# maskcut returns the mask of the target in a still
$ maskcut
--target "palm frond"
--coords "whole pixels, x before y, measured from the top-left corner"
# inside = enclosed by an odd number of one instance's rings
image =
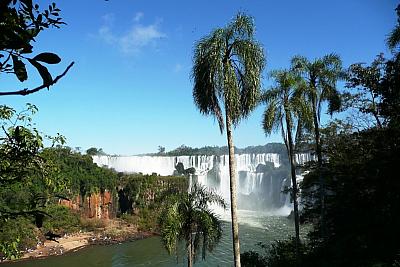
[[[239,12],[235,17],[228,25],[226,28],[227,36],[230,39],[234,38],[235,39],[243,39],[252,38],[252,37],[254,33],[254,21],[252,17],[248,16],[243,13]]]
[[[247,117],[260,101],[261,75],[265,65],[265,60],[263,50],[260,44],[254,40],[254,23],[252,18],[241,13],[239,13],[232,22],[224,28],[217,29],[210,34],[196,43],[194,52],[192,73],[191,76],[194,82],[193,91],[193,96],[195,104],[202,114],[214,116],[217,119],[221,133],[224,129],[224,124],[222,112],[222,108],[226,109],[235,127],[242,118]]]
[[[197,251],[200,247],[200,244],[202,244],[202,257],[204,260],[207,251],[213,252],[212,251],[217,243],[219,242],[222,235],[222,224],[218,216],[214,213],[208,209],[200,210],[193,213],[193,219],[197,222],[196,227],[196,231],[194,241],[194,246]]]
[[[181,234],[182,218],[178,211],[178,207],[177,202],[166,207],[162,212],[160,217],[160,221],[161,235],[163,243],[169,254],[171,254],[176,251],[177,244],[179,237]]]
[[[275,101],[270,101],[269,104],[263,114],[262,126],[266,134],[266,135],[270,135],[273,131],[279,127],[279,121],[281,120],[276,120],[277,117],[281,117],[281,115],[279,111],[277,111],[278,107],[277,106],[277,102]]]
[[[195,46],[194,61],[192,72],[192,79],[194,80],[193,95],[195,105],[196,105],[202,114],[215,116],[218,122],[221,133],[224,128],[224,121],[220,101],[221,96],[223,92],[223,75],[222,56],[220,51],[224,49],[225,44],[223,38],[223,32],[221,29],[217,29],[209,36],[200,40]]]
[[[209,189],[204,186],[194,182],[191,188],[191,192],[189,194],[193,201],[195,208],[200,209],[206,209],[211,204],[215,204],[225,209],[227,205],[223,198],[212,190]]]
[[[396,47],[398,47],[400,43],[400,25],[397,25],[389,34],[386,40],[387,46],[388,46],[390,50],[395,51]]]
[[[236,71],[232,65],[226,64],[224,71],[225,82],[224,83],[224,94],[225,110],[229,115],[234,125],[237,125],[240,119],[241,115],[240,90],[238,81],[236,75]]]
[[[226,202],[219,195],[203,186],[194,182],[189,192],[181,193],[175,193],[164,199],[162,212],[159,220],[161,236],[164,246],[170,254],[177,253],[177,244],[181,241],[186,241],[187,249],[192,245],[195,259],[201,244],[203,248],[203,259],[207,250],[210,252],[219,241],[222,234],[222,226],[218,216],[213,213],[208,207],[212,204],[216,204],[226,209]]]
[[[332,116],[334,112],[340,111],[340,110],[342,106],[342,101],[340,93],[336,90],[334,90],[330,95],[328,101],[328,114],[330,114]]]
[[[307,84],[302,91],[306,94],[311,103],[314,107],[318,121],[320,121],[322,102],[327,101],[331,104],[329,112],[334,112],[340,110],[340,103],[336,86],[338,80],[346,78],[346,74],[342,67],[342,62],[338,54],[332,53],[320,58],[314,60],[313,62],[304,57],[299,56],[292,58],[292,69],[296,69],[303,70],[299,73],[307,82]]]
[[[304,73],[308,72],[309,67],[309,63],[306,57],[298,55],[295,55],[291,60],[291,71],[292,71],[298,74]]]
[[[232,43],[232,52],[235,56],[231,59],[235,62],[240,62],[240,64],[234,64],[237,73],[236,78],[239,81],[241,114],[242,117],[247,117],[259,102],[261,86],[261,81],[260,77],[265,65],[264,53],[261,45],[253,40],[237,40]]]
[[[275,87],[272,87],[262,93],[261,98],[262,101],[268,105],[271,101],[278,101],[278,97],[280,92],[279,88]]]

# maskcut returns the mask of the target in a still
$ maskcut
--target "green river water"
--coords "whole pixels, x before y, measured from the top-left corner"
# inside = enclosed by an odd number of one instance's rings
[[[138,266],[186,266],[187,262],[183,255],[177,260],[175,256],[169,255],[163,247],[159,237],[152,237],[147,239],[107,246],[91,246],[72,253],[68,253],[61,256],[54,256],[42,259],[26,260],[17,262],[1,264],[1,267],[11,266],[16,267],[77,267],[81,266],[90,267],[115,267]],[[262,242],[267,244],[276,239],[284,239],[293,234],[294,230],[293,222],[282,216],[271,216],[267,214],[262,214],[258,212],[248,212],[242,211],[239,213],[241,250],[243,252],[251,249],[256,250],[261,250],[256,243]],[[194,266],[232,266],[233,258],[231,240],[230,225],[227,221],[224,225],[224,235],[220,242],[213,252],[206,254],[206,260],[202,261],[200,256]]]

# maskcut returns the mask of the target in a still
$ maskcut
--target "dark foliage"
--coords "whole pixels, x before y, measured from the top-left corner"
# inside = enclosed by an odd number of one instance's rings
[[[360,63],[351,65],[348,71],[348,78],[346,88],[358,88],[357,92],[352,94],[348,93],[344,93],[345,106],[355,108],[360,112],[372,116],[376,122],[376,126],[380,128],[388,124],[399,127],[400,123],[400,55],[398,54],[391,59],[385,59],[382,53],[376,57],[369,67]]]
[[[323,244],[320,239],[318,212],[318,194],[312,186],[317,176],[317,172],[312,172],[305,177],[303,185],[304,199],[309,201],[306,203],[304,217],[315,223],[317,227],[311,234],[312,245],[318,248],[313,252],[317,258],[323,259],[323,262],[341,262],[350,266],[357,266],[362,263],[367,266],[375,262],[388,264],[394,261],[394,257],[400,250],[398,240],[400,233],[398,226],[400,222],[400,181],[397,177],[397,166],[400,161],[400,131],[396,129],[389,129],[377,130],[373,129],[350,135],[339,136],[330,143],[328,152],[329,162],[323,165],[323,174],[327,181],[328,194],[327,203],[327,217],[328,237]]]

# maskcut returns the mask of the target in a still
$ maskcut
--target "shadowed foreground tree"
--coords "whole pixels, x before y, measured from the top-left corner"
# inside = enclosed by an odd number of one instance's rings
[[[194,183],[190,189],[191,192],[177,193],[167,197],[165,204],[160,216],[160,222],[161,236],[165,247],[171,255],[174,251],[178,255],[177,246],[179,241],[185,241],[189,267],[193,266],[196,257],[201,245],[202,251],[202,258],[204,261],[207,249],[210,253],[219,241],[222,234],[222,224],[217,215],[216,216],[208,206],[215,204],[224,208],[226,205],[222,197],[200,185]]]
[[[398,177],[398,165],[400,159],[400,58],[398,53],[394,53],[393,59],[387,60],[380,58],[370,66],[353,65],[353,71],[348,82],[355,85],[354,90],[372,92],[378,101],[371,111],[371,100],[358,102],[361,111],[376,112],[382,120],[382,125],[355,131],[350,124],[337,120],[330,122],[326,128],[321,130],[325,157],[330,160],[323,161],[322,168],[311,168],[309,173],[305,175],[301,187],[301,197],[303,206],[302,219],[314,226],[308,235],[309,242],[302,244],[300,253],[301,259],[294,261],[294,241],[275,242],[266,252],[264,256],[254,252],[246,253],[242,258],[247,266],[297,266],[313,267],[360,266],[400,266],[400,247],[399,243],[400,229],[400,181]],[[321,205],[319,188],[315,186],[322,174],[329,190],[326,196],[325,225],[330,230],[322,234]]]
[[[267,105],[266,109],[263,116],[263,128],[267,136],[274,131],[281,130],[282,136],[286,146],[291,168],[292,191],[291,195],[293,200],[295,224],[296,244],[296,252],[300,244],[299,229],[299,223],[298,202],[297,198],[298,194],[298,188],[296,178],[294,143],[294,135],[299,129],[295,129],[301,125],[309,129],[312,127],[312,116],[311,111],[304,98],[304,92],[305,84],[301,77],[290,71],[286,70],[272,72],[272,76],[275,81],[276,85],[266,92],[263,96],[263,100]]]
[[[389,48],[390,49],[391,49],[394,53],[396,49],[400,44],[400,3],[395,10],[397,14],[398,18],[397,20],[397,24],[389,34],[386,41]]]
[[[31,116],[36,113],[37,109],[34,105],[27,104],[27,109],[19,113],[12,109],[4,105],[0,105],[0,214],[0,230],[9,221],[16,222],[16,219],[23,217],[35,220],[40,225],[46,213],[45,208],[50,199],[60,192],[67,185],[66,180],[55,175],[55,169],[53,164],[42,156],[41,151],[44,147],[43,140],[47,139],[54,144],[58,143],[62,144],[66,141],[63,136],[59,135],[52,137],[47,136],[43,137],[41,133],[33,126]],[[18,246],[21,240],[18,238],[9,238],[0,240],[0,253],[1,257],[11,258],[19,256],[19,251]]]
[[[326,235],[323,243],[320,242],[320,227],[315,227],[310,233],[310,249],[306,266],[398,266],[400,253],[400,248],[398,240],[399,234],[400,212],[400,182],[395,174],[400,157],[399,149],[400,137],[399,129],[383,128],[384,129],[373,128],[351,134],[337,133],[327,136],[327,153],[330,162],[323,162],[323,173],[330,190],[330,194],[326,200],[326,213],[325,224],[330,230]],[[314,197],[319,197],[313,185],[318,178],[318,172],[312,171],[304,177],[302,188],[302,197],[304,205],[304,218],[317,226],[321,223],[318,216],[319,206]],[[397,260],[397,265],[393,263]]]
[[[381,115],[382,98],[379,94],[379,90],[381,86],[383,78],[385,74],[386,61],[382,53],[375,58],[369,67],[364,64],[360,63],[350,65],[347,76],[346,88],[353,89],[357,88],[356,93],[347,92],[343,94],[344,104],[344,108],[356,109],[357,113],[355,117],[359,119],[363,119],[364,125],[360,125],[361,127],[365,125],[368,128],[374,126],[381,129],[383,127],[387,124],[386,118]],[[372,117],[375,123],[370,123]],[[361,124],[356,122],[354,123]]]
[[[20,113],[5,105],[0,105],[0,230],[6,222],[15,222],[22,217],[33,217],[39,226],[45,214],[44,209],[51,196],[65,186],[65,181],[61,179],[56,179],[50,175],[54,170],[54,166],[39,154],[44,147],[42,134],[32,124],[30,116],[37,111],[36,106],[28,104],[26,110]],[[13,74],[21,83],[28,80],[27,64],[35,68],[42,81],[37,87],[20,89],[14,88],[0,88],[0,96],[19,95],[23,96],[31,94],[52,86],[65,76],[74,63],[70,63],[62,73],[53,78],[45,64],[57,64],[61,62],[61,58],[54,53],[46,52],[33,55],[33,45],[42,31],[51,27],[59,28],[64,23],[59,15],[61,10],[52,2],[47,9],[40,9],[39,4],[34,4],[32,0],[1,0],[0,5],[0,74]],[[15,257],[20,253],[18,247],[21,240],[18,236],[0,240],[0,254],[8,258]],[[52,139],[53,143],[64,143],[64,138],[59,135]]]
[[[341,105],[339,92],[337,91],[336,84],[338,80],[344,77],[341,60],[339,56],[335,54],[330,54],[312,61],[302,56],[295,56],[292,60],[292,66],[293,70],[299,73],[307,83],[306,95],[310,106],[311,107],[313,120],[315,144],[318,163],[318,168],[320,169],[323,162],[320,135],[320,121],[323,102],[328,101],[328,112],[331,114],[339,110]],[[323,177],[320,175],[319,184],[321,207],[322,228],[323,234],[326,229],[324,225],[325,203],[325,189]]]
[[[202,114],[214,116],[218,122],[221,133],[223,132],[226,124],[227,139],[229,151],[230,186],[233,246],[235,266],[240,266],[240,251],[237,216],[236,183],[236,171],[232,130],[242,119],[248,116],[258,103],[260,94],[261,80],[261,74],[264,68],[265,62],[262,46],[254,38],[254,23],[252,18],[242,14],[238,14],[233,21],[224,28],[219,28],[196,43],[194,54],[193,76],[194,84],[193,92],[194,102]],[[225,112],[225,124],[223,114],[223,108]]]

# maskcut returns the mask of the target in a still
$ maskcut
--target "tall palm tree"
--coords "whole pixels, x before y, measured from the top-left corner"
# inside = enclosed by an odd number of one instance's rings
[[[265,65],[264,53],[262,47],[254,38],[254,24],[252,18],[239,13],[232,22],[225,27],[216,29],[209,35],[198,41],[195,46],[192,76],[194,81],[193,95],[195,104],[202,114],[215,116],[218,122],[221,133],[226,129],[229,152],[230,188],[233,246],[235,266],[240,266],[240,256],[239,233],[237,218],[236,181],[236,168],[234,154],[234,148],[232,132],[232,127],[236,126],[242,118],[246,118],[259,102],[261,83],[261,74]],[[225,124],[224,122],[223,107],[225,111]]]
[[[328,54],[321,58],[317,58],[313,62],[302,56],[297,56],[292,59],[292,69],[298,73],[307,82],[307,89],[306,94],[312,110],[314,134],[318,166],[319,170],[321,170],[322,164],[322,153],[320,135],[320,122],[322,106],[323,102],[328,101],[328,110],[330,114],[340,109],[340,95],[336,87],[337,80],[344,78],[344,73],[342,67],[342,62],[339,56],[335,54]],[[325,225],[324,221],[325,207],[325,187],[324,180],[321,174],[319,176],[319,184],[321,207],[321,223],[322,237],[325,237]]]
[[[214,247],[219,241],[222,234],[222,227],[221,222],[218,217],[210,210],[209,205],[216,204],[225,208],[226,205],[222,197],[200,185],[194,183],[189,192],[177,193],[171,195],[166,199],[164,207],[161,213],[160,220],[161,236],[165,247],[170,254],[177,251],[177,245],[179,241],[185,241],[188,258],[188,266],[191,267],[196,259],[197,252],[202,244],[202,258],[204,261],[206,250],[212,251]]]
[[[297,199],[298,189],[296,180],[296,176],[294,146],[294,136],[298,130],[297,127],[303,127],[310,128],[312,124],[311,115],[311,111],[305,100],[303,91],[305,87],[304,80],[293,72],[286,70],[274,71],[271,75],[275,81],[275,86],[263,94],[263,100],[267,105],[266,109],[263,116],[263,129],[267,135],[271,134],[274,130],[280,130],[287,149],[289,159],[291,168],[292,194],[294,209],[296,244],[297,249],[300,242],[299,231],[299,222],[298,203]]]

